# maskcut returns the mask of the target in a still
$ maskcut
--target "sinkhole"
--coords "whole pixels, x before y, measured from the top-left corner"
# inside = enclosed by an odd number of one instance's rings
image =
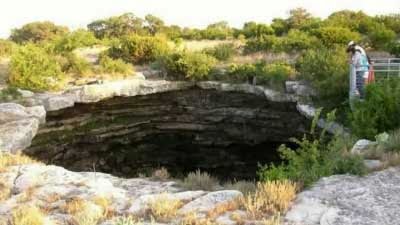
[[[290,144],[290,137],[300,137],[308,130],[310,122],[298,112],[294,102],[270,102],[264,97],[246,93],[211,90],[193,88],[188,90],[174,91],[131,97],[117,97],[90,104],[77,104],[73,107],[47,113],[47,123],[41,127],[30,148],[25,153],[44,162],[61,166],[74,171],[98,171],[124,177],[135,177],[139,174],[147,174],[156,168],[165,167],[174,176],[180,177],[198,169],[205,171],[223,180],[234,179],[255,179],[258,165],[280,161],[277,149],[281,144]]]

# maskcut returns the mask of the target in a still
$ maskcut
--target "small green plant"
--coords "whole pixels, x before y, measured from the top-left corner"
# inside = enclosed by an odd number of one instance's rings
[[[99,58],[99,65],[98,72],[103,73],[105,73],[115,75],[121,74],[122,75],[127,75],[133,73],[134,69],[134,67],[120,59],[113,59],[110,57],[104,54],[102,54]]]
[[[60,88],[64,75],[59,64],[54,57],[49,54],[43,49],[32,44],[27,45],[19,48],[12,56],[10,66],[10,70],[9,81],[11,85],[24,89],[32,90],[36,91],[53,90],[61,89]]]
[[[8,101],[17,99],[21,98],[22,94],[19,92],[17,88],[13,87],[7,87],[7,88],[0,90],[0,101]]]
[[[227,44],[222,44],[218,45],[213,48],[210,48],[203,50],[203,52],[212,56],[221,61],[227,61],[231,59],[234,55],[236,52],[236,50],[234,44],[230,43],[225,43]]]
[[[284,180],[289,179],[301,183],[306,187],[309,186],[320,178],[326,176],[336,174],[353,173],[351,174],[361,175],[365,173],[365,168],[361,157],[348,154],[347,143],[341,139],[345,138],[337,135],[332,141],[327,141],[325,136],[326,130],[322,131],[318,138],[316,136],[316,126],[321,110],[316,115],[313,121],[311,131],[311,137],[304,136],[301,140],[293,139],[293,141],[299,146],[295,150],[283,145],[279,148],[282,159],[286,162],[277,166],[272,164],[270,165],[262,166],[258,174],[261,180]],[[330,113],[328,116],[328,121],[333,121],[334,117],[334,113]]]
[[[6,56],[10,56],[15,48],[16,48],[16,44],[14,42],[6,40],[0,39],[0,58]]]
[[[67,53],[66,56],[66,65],[62,66],[65,68],[63,68],[64,72],[78,76],[89,76],[93,74],[93,66],[88,61],[83,58],[78,56],[73,53]]]
[[[393,131],[388,134],[384,133],[388,136],[383,140],[379,140],[379,138],[377,138],[378,146],[378,148],[383,150],[387,152],[400,152],[400,129],[398,129]]]
[[[217,179],[209,175],[208,173],[199,171],[198,169],[196,172],[190,172],[184,180],[183,179],[182,186],[185,188],[189,190],[200,190],[211,191],[215,189],[215,188],[218,184],[219,183]]]
[[[181,52],[176,52],[169,54],[163,56],[159,58],[158,63],[162,69],[166,72],[168,76],[179,79],[199,80],[206,79],[209,75],[216,63],[216,59],[204,53],[183,51]]]
[[[400,127],[400,121],[398,117],[400,113],[400,80],[394,79],[396,80],[388,80],[378,83],[368,85],[366,89],[366,96],[364,101],[358,102],[354,105],[354,110],[349,115],[348,121],[350,121],[352,130],[355,135],[361,138],[366,138],[373,139],[376,134],[396,129],[396,128]]]
[[[137,64],[142,64],[149,63],[155,60],[159,56],[165,54],[168,50],[168,46],[166,40],[158,37],[143,36],[133,35],[128,36],[124,36],[119,39],[112,42],[110,47],[108,51],[108,55],[112,58],[117,59],[121,59],[128,63]]]

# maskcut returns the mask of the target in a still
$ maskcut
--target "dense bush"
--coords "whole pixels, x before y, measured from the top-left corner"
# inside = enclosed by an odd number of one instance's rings
[[[227,44],[220,44],[212,48],[205,49],[204,52],[205,53],[210,55],[221,61],[226,61],[232,58],[236,52],[236,48],[235,48],[234,44],[230,43],[225,43]]]
[[[82,29],[79,30],[75,31],[61,37],[56,40],[55,39],[54,47],[54,51],[58,53],[61,53],[70,52],[78,48],[92,46],[100,42],[97,40],[93,33]]]
[[[396,37],[396,33],[393,31],[387,28],[382,24],[376,23],[375,25],[370,28],[369,29],[368,36],[370,41],[372,45],[375,49],[382,49],[387,46],[387,44],[392,42],[394,41]]]
[[[337,106],[338,105],[346,100],[348,91],[348,64],[347,60],[348,56],[344,50],[339,48],[331,49],[322,48],[320,49],[310,50],[304,53],[300,59],[298,60],[296,68],[301,78],[309,81],[316,90],[321,99]]]
[[[11,34],[10,39],[17,43],[35,42],[35,43],[48,40],[52,40],[60,36],[64,35],[68,33],[68,28],[66,27],[56,25],[51,22],[46,21],[44,22],[35,22],[27,24],[22,27],[18,29],[14,29]]]
[[[162,69],[162,70],[166,72],[168,76],[178,79],[184,79],[184,78],[192,80],[201,80],[207,78],[211,71],[214,67],[216,63],[216,59],[213,57],[203,53],[195,52],[190,52],[184,51],[182,52],[174,52],[163,56],[159,58],[158,62]]]
[[[108,18],[94,21],[87,26],[89,30],[94,33],[96,37],[100,39],[107,38],[118,38],[125,35],[138,34],[142,34],[146,33],[143,23],[144,23],[144,20],[138,17],[131,13],[126,13],[119,16],[115,16]]]
[[[10,70],[9,81],[11,85],[25,89],[37,91],[52,90],[60,88],[60,81],[62,81],[63,75],[61,68],[59,64],[54,57],[50,55],[43,49],[31,44],[24,46],[19,48],[12,56],[10,66]]]
[[[355,41],[359,41],[361,38],[359,34],[360,33],[353,32],[347,28],[337,27],[322,27],[316,31],[318,38],[322,41],[325,46],[332,46],[336,44],[339,44],[344,46],[352,40]]]
[[[130,36],[124,36],[118,41],[113,42],[111,46],[108,51],[109,56],[115,59],[121,59],[129,63],[136,64],[140,64],[149,63],[155,60],[159,56],[166,53],[168,50],[168,45],[165,39],[157,37],[132,35]]]
[[[6,40],[0,39],[0,57],[6,56],[10,56],[12,52],[15,48],[16,47],[14,42]]]
[[[390,45],[389,43],[388,49],[389,47],[389,52],[393,55],[397,56],[395,57],[400,57],[400,41],[396,41],[398,42],[392,42]]]
[[[227,71],[228,75],[227,79],[243,82],[250,80],[252,77],[256,77],[257,84],[262,84],[279,89],[282,89],[284,85],[284,82],[294,76],[296,72],[293,67],[286,63],[280,62],[273,63],[267,64],[263,62],[252,64],[231,64]]]
[[[282,38],[277,37],[273,35],[262,35],[262,36],[255,38],[249,39],[246,43],[245,47],[244,48],[245,53],[250,53],[262,51],[277,51],[280,47],[282,42]]]
[[[113,59],[108,56],[104,54],[102,54],[99,59],[99,67],[98,72],[103,73],[112,74],[116,74],[127,75],[133,72],[134,70],[133,66],[127,63],[120,59]]]
[[[269,26],[266,24],[258,24],[254,22],[247,22],[249,23],[245,23],[241,33],[247,38],[258,38],[264,35],[272,35],[274,34],[274,30]]]
[[[92,65],[88,61],[83,58],[78,56],[73,53],[69,53],[65,55],[65,57],[62,63],[58,61],[62,67],[62,71],[73,75],[82,76],[88,76],[93,74],[93,70]],[[57,56],[60,57],[64,57],[62,56]]]
[[[358,156],[349,155],[348,150],[352,147],[349,147],[353,144],[343,137],[337,136],[331,141],[327,142],[324,136],[325,132],[324,130],[319,138],[313,137],[314,135],[310,137],[304,136],[301,140],[293,139],[298,146],[296,150],[283,145],[278,149],[284,162],[279,165],[268,165],[261,167],[258,173],[259,176],[262,181],[271,180],[284,180],[289,179],[301,183],[306,187],[309,186],[320,178],[325,176],[329,176],[335,174],[343,174],[350,173],[360,175],[365,174],[365,169],[362,158]],[[318,116],[313,120],[313,127],[310,134],[314,134],[316,123]]]
[[[366,89],[366,96],[364,101],[356,103],[354,106],[354,110],[349,114],[349,120],[351,123],[352,130],[354,134],[361,138],[372,138],[379,133],[392,130],[400,127],[400,122],[399,118],[400,112],[400,80],[388,80],[379,83],[368,85]]]
[[[319,41],[317,38],[299,30],[291,29],[293,30],[290,30],[287,36],[283,37],[283,41],[278,45],[275,47],[276,51],[295,52],[304,50],[309,49],[317,48],[321,45],[319,45]]]

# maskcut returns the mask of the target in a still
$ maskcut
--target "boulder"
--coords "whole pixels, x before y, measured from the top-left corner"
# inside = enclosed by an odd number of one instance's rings
[[[373,171],[377,170],[382,169],[384,165],[383,164],[380,160],[364,160],[364,164],[367,169],[371,171]]]
[[[351,150],[351,153],[354,154],[359,154],[361,155],[365,153],[374,142],[368,141],[370,140],[362,139],[357,141]]]
[[[44,106],[46,109],[46,111],[54,111],[74,106],[75,102],[75,98],[74,100],[73,96],[70,96],[66,95],[68,96],[56,96],[50,97],[44,101]]]
[[[398,212],[400,211],[400,194],[400,168],[391,168],[383,171],[373,173],[363,177],[344,175],[339,175],[323,178],[319,181],[311,188],[301,193],[294,204],[285,217],[289,224],[310,225],[318,225],[322,224],[331,225],[357,225],[361,224],[366,225],[385,224],[399,224]]]
[[[12,103],[2,103],[4,104],[0,104],[0,124],[1,124],[22,119],[29,117],[28,113],[25,111],[25,107],[22,106],[18,104]]]
[[[39,124],[39,120],[35,118],[28,118],[21,120],[10,122],[0,125],[0,151],[10,152],[14,153],[18,151],[23,150],[31,145],[31,141],[36,134],[38,130]]]

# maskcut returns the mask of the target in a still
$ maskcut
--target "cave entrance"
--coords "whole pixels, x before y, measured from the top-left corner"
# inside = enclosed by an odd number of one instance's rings
[[[279,161],[277,149],[281,144],[290,144],[290,137],[300,137],[306,132],[310,122],[297,111],[295,102],[270,102],[262,96],[237,92],[228,92],[192,88],[192,89],[131,97],[117,97],[92,104],[76,104],[74,107],[48,113],[46,125],[40,129],[31,146],[25,153],[48,163],[59,165],[74,171],[99,171],[125,177],[134,177],[164,166],[173,175],[178,177],[199,169],[222,179],[255,179],[258,165]]]

